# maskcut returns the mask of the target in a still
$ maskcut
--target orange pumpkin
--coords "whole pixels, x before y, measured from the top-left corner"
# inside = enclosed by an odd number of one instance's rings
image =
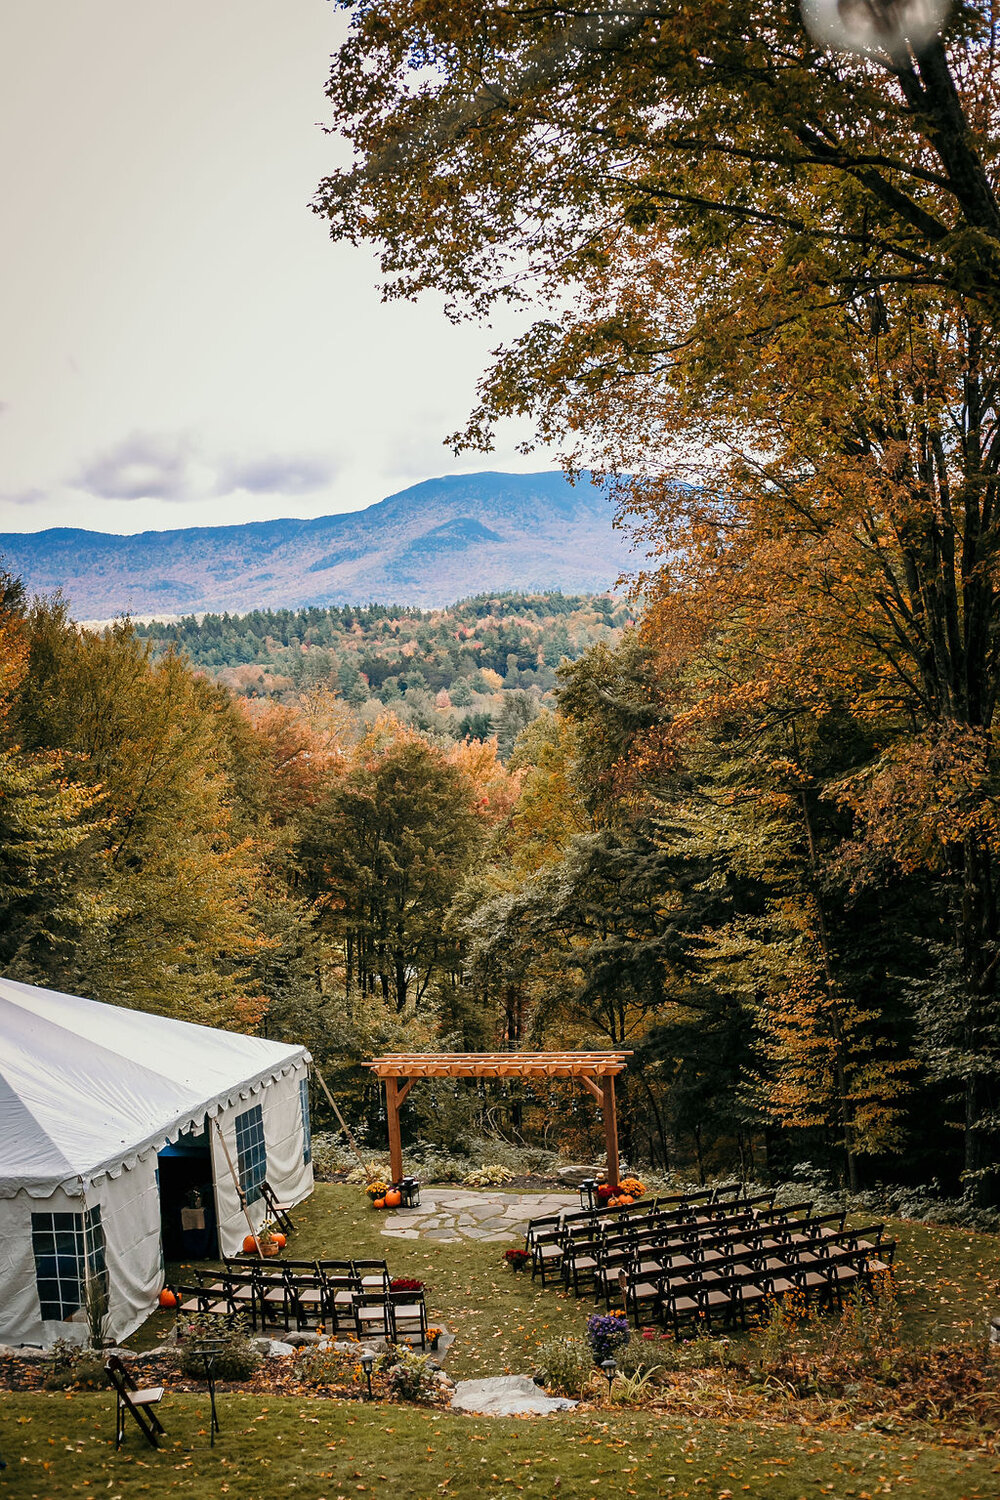
[[[634,1200],[633,1197],[627,1194],[624,1194],[619,1197],[618,1202],[619,1206],[623,1206],[632,1204]]]
[[[280,1249],[285,1247],[287,1242],[286,1236],[280,1232],[274,1232],[271,1237],[273,1243]]]
[[[393,1189],[386,1193],[384,1199],[385,1208],[394,1208],[400,1206],[402,1199],[402,1195],[400,1191]]]
[[[178,1299],[175,1293],[169,1288],[165,1287],[160,1293],[158,1299],[159,1306],[163,1308],[171,1308],[178,1306]]]
[[[384,1209],[386,1206],[386,1201],[384,1197],[373,1200],[373,1207],[377,1210]]]
[[[256,1253],[258,1246],[256,1236],[249,1235],[244,1238],[242,1247],[245,1254]]]

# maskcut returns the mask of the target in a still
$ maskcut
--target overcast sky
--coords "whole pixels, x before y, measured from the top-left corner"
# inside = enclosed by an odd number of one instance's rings
[[[346,18],[323,0],[6,0],[0,9],[0,183],[4,226],[0,244],[0,531],[32,531],[59,524],[125,532],[357,509],[420,479],[463,469],[546,467],[546,458],[516,456],[512,429],[492,457],[455,458],[441,443],[473,406],[475,379],[502,331],[450,326],[436,301],[381,305],[372,251],[334,245],[308,205],[319,179],[343,159],[344,146],[319,128],[328,115],[323,88]]]

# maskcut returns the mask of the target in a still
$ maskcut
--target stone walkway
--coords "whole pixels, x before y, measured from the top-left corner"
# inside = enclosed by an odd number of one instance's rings
[[[422,1239],[440,1242],[455,1242],[463,1239],[490,1243],[515,1242],[522,1237],[528,1220],[580,1207],[578,1194],[551,1192],[544,1193],[484,1192],[460,1188],[433,1187],[421,1189],[422,1202],[419,1208],[394,1210],[385,1215],[385,1225],[380,1232],[386,1237],[411,1240]]]

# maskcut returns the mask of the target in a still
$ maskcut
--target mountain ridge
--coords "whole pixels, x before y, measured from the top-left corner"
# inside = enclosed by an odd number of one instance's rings
[[[631,563],[626,540],[613,526],[613,508],[606,494],[585,475],[572,486],[561,473],[514,474],[493,471],[425,479],[362,510],[310,518],[285,517],[213,527],[190,527],[123,535],[73,527],[0,534],[0,561],[34,593],[61,591],[78,618],[108,618],[121,613],[237,611],[259,608],[397,601],[433,609],[482,590],[529,589],[592,592],[606,590]]]

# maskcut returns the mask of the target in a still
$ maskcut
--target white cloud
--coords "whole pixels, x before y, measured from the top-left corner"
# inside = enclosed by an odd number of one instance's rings
[[[242,460],[222,466],[218,479],[216,493],[222,496],[240,489],[255,494],[304,495],[326,487],[335,476],[336,469],[331,460],[313,455],[276,453],[271,455]]]
[[[133,501],[152,499],[183,502],[197,497],[191,465],[193,443],[185,436],[135,432],[84,466],[72,483],[98,498]]]

